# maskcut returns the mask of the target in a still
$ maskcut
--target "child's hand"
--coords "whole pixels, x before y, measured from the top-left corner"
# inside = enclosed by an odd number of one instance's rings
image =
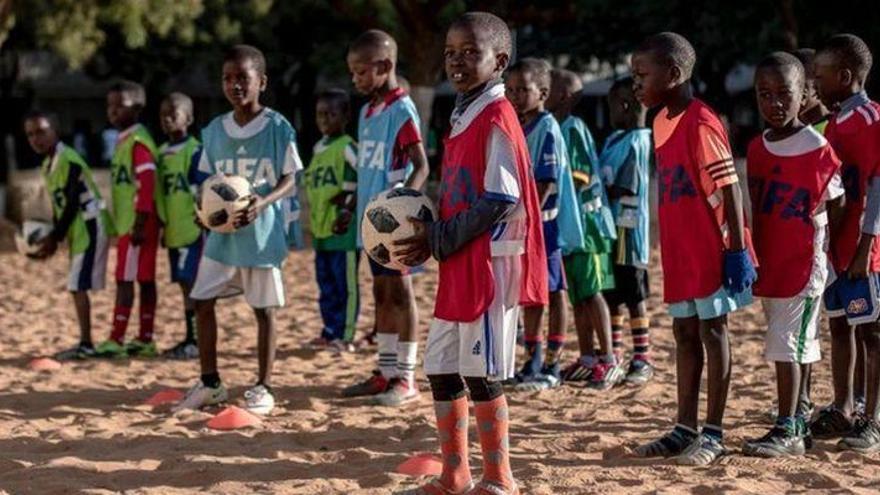
[[[413,224],[414,232],[413,236],[393,242],[394,246],[401,249],[394,250],[393,254],[401,259],[401,262],[409,266],[417,266],[423,263],[431,256],[431,252],[428,237],[428,229],[426,223],[420,219],[415,217],[408,217],[408,220]]]
[[[142,244],[145,240],[145,235],[144,231],[147,218],[147,214],[142,212],[137,212],[135,223],[132,229],[130,236],[130,241],[132,246],[138,246]]]
[[[757,274],[747,249],[732,251],[726,251],[724,259],[724,271],[723,278],[724,285],[733,295],[738,294],[743,292],[750,287],[757,280]]]
[[[263,211],[267,205],[261,197],[255,195],[251,198],[250,202],[246,208],[239,212],[235,219],[234,224],[235,228],[239,229],[253,223],[256,219]]]
[[[42,260],[53,255],[57,249],[57,243],[53,237],[49,235],[37,242],[38,248],[36,252],[27,256],[33,259]]]
[[[344,191],[342,191],[335,196],[330,200],[331,204],[344,208],[345,207],[351,193]]]
[[[860,242],[856,252],[851,262],[847,271],[847,275],[849,279],[859,279],[866,278],[868,275],[870,267],[870,253],[871,243],[864,243]]]
[[[333,225],[333,229],[334,234],[340,235],[345,233],[348,229],[353,219],[353,214],[350,210],[344,209],[340,209],[336,220]]]

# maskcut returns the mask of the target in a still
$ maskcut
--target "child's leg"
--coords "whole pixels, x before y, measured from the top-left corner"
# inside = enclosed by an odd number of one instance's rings
[[[120,344],[122,343],[126,332],[134,301],[134,283],[129,281],[117,281],[117,289],[113,319],[113,327],[110,335],[110,339]]]
[[[867,325],[860,325],[856,327],[855,338],[855,362],[854,367],[853,390],[854,400],[862,400],[864,403],[866,396],[866,380],[867,368],[866,349],[867,345],[866,341],[868,330],[866,330]]]
[[[82,291],[75,291],[71,292],[72,297],[79,325],[80,335],[80,344],[92,345],[91,328],[90,298],[88,292],[84,290]]]
[[[482,452],[483,466],[483,478],[481,483],[490,484],[502,489],[503,493],[507,493],[513,489],[515,485],[509,460],[509,415],[507,402],[500,383],[488,380],[484,377],[464,377],[474,403],[474,412],[477,424],[477,430]]]
[[[217,358],[216,354],[217,338],[217,328],[215,308],[216,299],[196,300],[195,302],[197,321],[196,327],[198,335],[200,368],[203,384],[209,387],[215,387],[219,385],[220,381],[219,375],[217,371]]]
[[[254,313],[256,318],[258,329],[258,351],[259,371],[257,384],[266,386],[270,386],[271,374],[274,363],[276,351],[276,340],[274,308],[254,308]]]
[[[591,297],[588,301],[590,308],[590,313],[593,317],[594,327],[598,340],[600,351],[600,356],[609,357],[614,355],[613,346],[610,309],[601,293],[597,293]]]
[[[197,342],[195,318],[195,301],[189,297],[192,289],[192,283],[182,282],[179,285],[182,293],[184,306],[186,331],[185,342]]]
[[[725,315],[719,317],[700,321],[700,335],[706,354],[708,390],[707,411],[707,418],[703,431],[715,429],[719,433],[721,432],[724,413],[728,394],[731,368],[731,357],[727,327],[727,319]]]
[[[393,282],[388,282],[389,276],[374,276],[373,293],[375,304],[375,316],[377,333],[378,353],[378,368],[382,375],[389,380],[396,376],[397,366],[397,352],[399,336],[399,332],[395,324],[392,305],[391,286]]]
[[[340,302],[340,289],[344,287],[344,272],[340,274],[339,265],[340,255],[345,253],[330,251],[315,251],[315,263],[316,277],[319,288],[319,307],[324,325],[320,336],[328,341],[341,338],[343,331],[343,315],[344,308]]]
[[[609,305],[610,316],[612,351],[618,361],[622,361],[625,351],[623,337],[623,331],[625,319],[624,315],[621,313],[619,305]]]
[[[650,362],[650,332],[649,328],[650,322],[647,316],[646,305],[644,301],[634,304],[627,305],[630,315],[630,330],[633,343],[633,360],[646,362]]]
[[[549,367],[558,364],[565,340],[565,333],[567,329],[567,290],[560,290],[555,292],[550,293],[549,316],[549,329],[547,343],[546,356],[544,366]]]
[[[359,257],[357,251],[352,250],[345,253],[346,257],[346,275],[345,324],[343,338],[346,342],[352,342],[354,339],[360,306],[358,275],[358,271]]]
[[[844,317],[830,318],[831,348],[831,361],[834,395],[833,404],[847,416],[851,415],[853,400],[853,377],[855,354],[855,332],[849,325]]]
[[[799,395],[801,390],[800,383],[802,378],[801,373],[801,366],[796,363],[776,361],[775,365],[777,384],[778,408],[778,418],[792,418],[796,415]]]
[[[414,384],[414,376],[417,363],[417,315],[415,299],[412,287],[412,278],[408,275],[403,276],[397,276],[377,277],[384,286],[386,297],[388,303],[384,309],[385,322],[391,330],[395,331],[397,335],[396,349],[390,350],[395,353],[396,370],[392,372],[394,376],[411,385]]]
[[[581,357],[594,355],[595,349],[594,337],[595,319],[591,312],[591,308],[588,301],[581,301],[574,306],[574,312],[575,326],[578,338],[578,342],[579,352]]]
[[[862,339],[865,349],[865,417],[876,420],[878,409],[878,399],[880,392],[880,323],[875,322],[869,324],[861,325],[862,333]]]
[[[454,493],[461,493],[472,485],[468,454],[468,421],[469,417],[467,393],[461,376],[456,374],[427,375],[431,385],[443,466],[441,474],[438,481],[444,490]]]
[[[677,419],[678,423],[694,430],[697,430],[697,418],[699,402],[700,384],[704,360],[704,351],[700,333],[700,323],[696,316],[688,318],[675,318],[672,323],[676,346],[676,366],[678,406]]]
[[[526,351],[526,358],[523,373],[527,375],[537,375],[540,371],[543,365],[542,358],[542,353],[543,341],[541,331],[542,322],[544,310],[544,306],[529,306],[523,308],[524,339]]]
[[[151,342],[153,339],[155,312],[157,301],[157,290],[155,282],[151,281],[147,282],[140,282],[140,299],[139,304],[140,320],[140,324],[138,340],[142,342]]]

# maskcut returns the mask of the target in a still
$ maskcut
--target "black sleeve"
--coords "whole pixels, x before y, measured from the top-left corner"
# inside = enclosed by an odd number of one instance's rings
[[[83,190],[81,178],[81,168],[77,166],[71,166],[68,175],[68,180],[64,190],[65,202],[65,207],[60,217],[55,222],[51,235],[56,242],[60,242],[64,240],[68,230],[74,219],[80,207],[79,197]]]
[[[485,232],[516,207],[516,203],[494,200],[480,197],[473,206],[456,214],[451,218],[445,221],[440,221],[430,224],[429,243],[432,254],[436,259],[442,261],[449,257],[473,239]]]

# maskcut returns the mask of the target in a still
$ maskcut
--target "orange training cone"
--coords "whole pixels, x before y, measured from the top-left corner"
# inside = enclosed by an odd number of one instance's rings
[[[260,419],[256,416],[246,411],[235,406],[229,406],[208,421],[207,426],[214,429],[223,430],[229,430],[255,426],[260,424]]]
[[[428,475],[435,476],[439,476],[442,471],[442,461],[435,455],[428,453],[422,453],[414,455],[399,465],[396,470],[398,473],[410,476],[424,476]]]
[[[61,368],[61,363],[51,358],[45,357],[32,359],[28,364],[28,368],[35,371],[52,371],[57,370]]]
[[[153,407],[170,403],[174,403],[178,402],[184,398],[184,393],[175,389],[165,389],[156,393],[146,400],[145,404]]]

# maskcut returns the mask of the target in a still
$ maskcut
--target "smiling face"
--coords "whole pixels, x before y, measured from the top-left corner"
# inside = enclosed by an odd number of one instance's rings
[[[141,106],[135,103],[131,95],[123,91],[110,91],[107,95],[106,99],[108,120],[113,127],[119,130],[123,130],[136,123],[141,110]]]
[[[758,69],[755,76],[755,88],[758,107],[763,119],[774,129],[782,129],[790,126],[798,117],[804,98],[804,86],[803,81],[797,74],[796,70],[791,67],[763,67]]]
[[[664,97],[668,90],[674,86],[677,82],[679,71],[676,67],[662,63],[652,51],[634,53],[631,62],[631,68],[633,80],[633,91],[637,99],[647,108],[659,106],[664,104]]]
[[[253,60],[245,58],[235,60],[228,60],[223,65],[222,77],[224,95],[234,108],[248,108],[259,104],[260,94],[266,89],[267,77],[257,69]]]
[[[507,97],[517,112],[521,119],[531,114],[544,110],[544,103],[548,95],[549,89],[539,87],[532,74],[524,71],[515,70],[507,74],[505,82],[505,88]]]
[[[444,52],[445,68],[446,74],[450,82],[457,92],[464,93],[474,89],[487,82],[499,76],[507,66],[509,59],[508,54],[497,52],[487,34],[477,32],[471,25],[464,24],[451,27],[447,34]]]
[[[40,155],[48,155],[53,151],[58,141],[57,133],[49,120],[44,117],[33,117],[25,120],[24,125],[25,132],[28,142],[33,150]]]

